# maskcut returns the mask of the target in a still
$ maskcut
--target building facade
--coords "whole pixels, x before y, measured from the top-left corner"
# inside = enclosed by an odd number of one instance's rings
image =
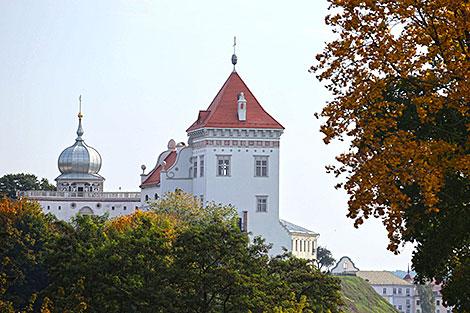
[[[144,208],[166,193],[179,189],[195,195],[204,203],[211,202],[230,204],[237,208],[241,219],[242,228],[254,236],[261,236],[273,245],[272,254],[279,254],[286,250],[300,257],[315,260],[318,234],[296,225],[279,219],[279,170],[280,138],[285,128],[266,112],[235,70],[230,75],[207,109],[199,111],[196,121],[187,128],[188,143],[169,141],[166,151],[160,154],[154,167],[150,172],[141,174],[141,206]]]

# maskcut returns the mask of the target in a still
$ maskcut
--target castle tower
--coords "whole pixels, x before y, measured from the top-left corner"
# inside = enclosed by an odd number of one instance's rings
[[[269,114],[265,110],[234,68],[238,60],[235,53],[232,57],[233,70],[206,110],[200,110],[197,117],[187,130],[188,145],[170,140],[167,150],[161,153],[154,168],[147,174],[141,173],[141,206],[145,208],[162,194],[180,189],[193,194],[204,203],[213,201],[217,203],[230,204],[237,208],[241,220],[240,227],[253,236],[262,236],[269,243],[273,244],[271,255],[282,253],[284,248],[301,258],[316,259],[316,242],[318,234],[296,225],[279,219],[279,172],[280,138],[285,128]]]

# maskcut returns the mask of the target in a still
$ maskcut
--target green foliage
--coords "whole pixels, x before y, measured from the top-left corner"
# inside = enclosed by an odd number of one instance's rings
[[[321,270],[324,268],[328,269],[332,266],[334,265],[336,260],[332,257],[331,251],[330,251],[325,247],[321,247],[320,245],[317,249],[317,255],[316,264],[318,269]]]
[[[359,312],[364,313],[396,313],[398,312],[394,307],[378,294],[373,289],[369,284],[359,277],[351,276],[336,276],[341,282],[341,288],[342,298],[344,302],[344,305],[342,309],[344,313],[355,313]]]
[[[18,191],[37,190],[56,190],[55,186],[49,183],[49,182],[45,177],[40,180],[33,174],[28,174],[20,173],[18,174],[7,174],[1,177],[0,178],[0,198],[5,196],[16,200]]]
[[[44,263],[45,252],[45,247],[50,240],[52,235],[55,221],[51,216],[45,216],[38,204],[25,201],[11,201],[5,198],[0,200],[0,305],[4,311],[8,311],[7,307],[12,307],[17,311],[23,310],[29,306],[36,293],[43,289],[48,284],[49,280]]]
[[[250,243],[248,235],[239,229],[236,212],[233,208],[211,205],[206,209],[191,200],[191,195],[180,194],[170,194],[156,206],[154,211],[136,213],[109,220],[105,217],[78,216],[70,223],[58,222],[42,214],[37,204],[3,200],[7,207],[14,205],[16,210],[5,209],[1,211],[0,218],[10,231],[2,231],[3,241],[9,244],[1,249],[1,260],[10,260],[2,265],[0,274],[2,279],[0,305],[2,311],[20,310],[40,312],[176,312],[290,312],[339,312],[340,298],[338,280],[324,274],[305,261],[286,255],[272,259],[268,257],[269,246],[257,237]],[[18,270],[16,279],[10,279],[10,274]],[[28,245],[23,249],[13,249],[19,245]],[[17,268],[12,266],[22,264]]]

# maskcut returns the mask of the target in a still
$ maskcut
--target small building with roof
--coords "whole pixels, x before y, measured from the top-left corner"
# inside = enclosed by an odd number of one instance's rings
[[[342,256],[336,264],[331,270],[331,273],[337,275],[355,275],[359,270],[355,265],[353,261],[347,256]]]
[[[90,215],[102,215],[106,213],[111,217],[132,213],[140,206],[140,192],[104,192],[103,188],[105,179],[99,173],[101,168],[102,160],[101,156],[97,150],[86,144],[83,138],[84,132],[82,125],[83,114],[80,109],[78,116],[78,122],[77,137],[73,145],[63,150],[58,159],[58,167],[61,174],[56,178],[57,190],[53,191],[34,190],[19,192],[19,196],[38,201],[45,213],[51,213],[59,219],[68,221],[77,214]]]

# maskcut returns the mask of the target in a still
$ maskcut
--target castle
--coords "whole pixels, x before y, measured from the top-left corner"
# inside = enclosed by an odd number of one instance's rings
[[[39,202],[45,211],[56,215],[59,219],[68,220],[76,214],[93,214],[100,215],[107,213],[112,217],[131,213],[138,209],[147,209],[152,202],[166,193],[179,189],[197,196],[203,204],[213,201],[217,203],[230,204],[237,208],[240,218],[242,230],[249,232],[253,236],[261,236],[274,246],[270,254],[275,255],[287,250],[302,258],[315,260],[318,234],[299,226],[279,219],[279,165],[280,139],[285,128],[265,111],[235,69],[237,59],[234,53],[232,60],[234,69],[207,109],[199,111],[197,118],[187,129],[188,143],[169,141],[167,149],[160,154],[152,170],[145,174],[146,167],[142,166],[140,193],[124,192],[103,192],[104,178],[99,175],[102,160],[100,154],[93,148],[85,144],[83,139],[82,112],[78,114],[79,122],[75,144],[65,149],[59,157],[58,165],[61,175],[56,178],[57,191],[24,191],[22,195]]]

